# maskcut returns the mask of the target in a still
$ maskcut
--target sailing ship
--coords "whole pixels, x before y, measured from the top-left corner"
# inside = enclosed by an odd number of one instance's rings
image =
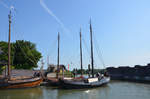
[[[109,75],[105,72],[105,73],[104,75],[100,74],[98,74],[95,78],[94,73],[94,69],[93,54],[93,44],[92,33],[92,29],[91,20],[90,22],[90,36],[91,40],[90,38],[91,42],[91,57],[92,73],[92,77],[87,78],[81,77],[81,79],[69,79],[71,80],[65,79],[59,79],[59,80],[61,84],[61,86],[59,87],[66,89],[76,89],[89,88],[98,87],[108,83],[110,80],[110,79]],[[80,52],[81,68],[81,76],[83,75],[82,64],[82,49],[81,34],[81,29],[80,32]]]
[[[47,85],[55,86],[59,86],[60,85],[59,80],[59,55],[60,49],[59,51],[60,41],[60,36],[58,31],[58,39],[57,37],[58,41],[58,51],[57,49],[58,53],[57,60],[57,64],[56,77],[46,77],[46,82],[49,84]]]
[[[30,77],[21,77],[17,78],[11,77],[11,67],[10,60],[11,62],[10,58],[10,54],[11,50],[10,46],[10,42],[11,36],[10,38],[11,32],[11,9],[10,12],[8,16],[9,16],[9,31],[8,46],[8,63],[7,70],[8,72],[6,77],[0,79],[0,89],[7,89],[22,88],[27,88],[39,86],[42,81],[43,81],[42,77],[36,77],[38,76]]]
[[[57,64],[56,77],[54,72],[52,77],[50,72],[49,74],[48,72],[46,79],[44,80],[48,83],[45,85],[57,86],[61,86],[61,84],[59,80],[60,79],[66,79],[66,80],[70,79],[68,80],[73,79],[80,79],[80,77],[73,78],[71,77],[65,77],[64,74],[65,69],[64,71],[65,68],[59,64],[60,57],[59,59],[60,55],[60,35],[58,31],[58,35],[57,39],[58,43],[57,56],[58,54],[57,59]],[[61,75],[59,75],[60,70],[62,70],[62,71]]]

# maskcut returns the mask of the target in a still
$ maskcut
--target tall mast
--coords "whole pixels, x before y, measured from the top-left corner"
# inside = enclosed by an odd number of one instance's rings
[[[59,31],[58,33],[58,51],[57,64],[57,73],[56,77],[58,78],[59,66],[59,48],[60,38]]]
[[[10,65],[11,61],[10,58],[10,54],[11,50],[10,45],[11,33],[11,9],[10,12],[8,16],[9,18],[9,31],[8,44],[8,77],[9,79],[11,77],[10,68],[11,70]]]
[[[49,54],[47,57],[47,67],[49,67]]]
[[[81,67],[81,77],[83,75],[83,71],[82,60],[82,39],[81,28],[80,29],[80,57],[81,65],[80,63]]]
[[[93,43],[92,34],[92,30],[91,19],[90,22],[90,32],[91,44],[91,60],[92,72],[92,78],[94,78],[94,68],[93,55]]]

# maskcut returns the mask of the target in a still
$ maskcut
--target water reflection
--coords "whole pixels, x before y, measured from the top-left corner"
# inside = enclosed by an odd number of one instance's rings
[[[42,91],[40,87],[36,87],[38,88],[33,88],[19,89],[13,89],[9,90],[11,89],[7,90],[0,90],[0,99],[37,99],[35,98],[39,99],[43,97],[40,96],[42,95]]]
[[[58,99],[70,99],[71,96],[71,99],[98,99],[102,98],[100,97],[105,98],[103,97],[108,95],[109,86],[104,86],[102,87],[90,89],[86,89],[76,90],[78,89],[72,90],[59,90],[58,93],[58,97],[59,95]]]
[[[143,84],[127,82],[113,81],[112,82],[105,86],[97,88],[90,89],[72,90],[68,90],[58,89],[55,87],[47,87],[43,86],[34,88],[23,89],[7,90],[0,90],[0,99],[149,99],[150,95],[150,85],[148,84]]]
[[[43,93],[42,97],[43,95],[43,99],[59,99],[57,98],[58,96],[58,89],[51,87],[44,87],[43,85],[42,90],[43,88]]]

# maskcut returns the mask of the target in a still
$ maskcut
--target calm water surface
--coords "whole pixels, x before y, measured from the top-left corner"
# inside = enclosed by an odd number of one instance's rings
[[[57,89],[52,87],[48,87],[42,86],[35,88],[22,89],[8,90],[0,90],[0,99],[150,99],[150,84],[143,84],[137,83],[125,82],[115,81],[111,81],[108,85],[101,87],[92,89],[76,90],[67,90]]]

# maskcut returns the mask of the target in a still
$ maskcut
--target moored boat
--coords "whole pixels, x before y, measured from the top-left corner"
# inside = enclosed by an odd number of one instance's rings
[[[1,82],[0,83],[0,89],[8,89],[21,88],[29,88],[39,86],[43,79],[39,77],[34,77],[32,78],[21,79],[9,80],[5,80]]]
[[[11,77],[11,66],[10,62],[11,64],[10,60],[11,62],[10,58],[11,60],[10,55],[11,50],[10,46],[10,42],[11,36],[10,38],[11,32],[11,10],[10,8],[9,21],[9,32],[8,47],[8,61],[7,72],[8,70],[7,76],[3,77],[0,78],[0,89],[7,89],[22,88],[27,88],[39,86],[42,81],[43,81],[42,77],[40,77],[40,73],[39,72],[39,76],[35,75],[32,77],[18,77],[20,78],[15,77]]]
[[[59,74],[58,76],[59,68],[59,50],[60,38],[59,31],[58,34],[58,52],[57,61],[57,65],[56,76],[54,77],[46,77],[46,81],[48,85],[55,86],[59,86],[60,85],[59,80]]]
[[[60,87],[64,89],[77,89],[90,88],[99,87],[106,84],[110,81],[110,77],[105,77],[101,79],[98,79],[97,77],[95,78],[91,78],[79,80],[73,80],[75,79],[70,80],[60,79],[59,80],[61,84],[61,86]]]
[[[108,74],[107,73],[106,71],[104,74],[102,74],[98,73],[95,78],[94,72],[94,68],[93,53],[93,45],[92,34],[92,30],[91,21],[90,23],[90,29],[91,45],[91,59],[92,73],[92,77],[86,78],[82,77],[81,79],[69,79],[71,80],[65,79],[59,79],[59,80],[61,84],[61,86],[59,87],[66,89],[75,89],[90,88],[99,87],[103,85],[108,83],[110,80],[110,78]],[[80,32],[80,53],[81,69],[81,76],[83,75],[82,70],[82,50],[81,35],[81,29]]]

